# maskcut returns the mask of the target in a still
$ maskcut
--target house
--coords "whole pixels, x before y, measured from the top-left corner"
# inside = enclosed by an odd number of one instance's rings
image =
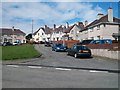
[[[51,37],[51,34],[52,30],[53,29],[49,28],[46,24],[44,28],[42,27],[37,30],[33,35],[33,39],[35,42],[44,41],[49,41]]]
[[[62,36],[64,35],[63,31],[64,29],[62,25],[61,25],[58,27],[57,28],[55,24],[54,23],[54,27],[51,34],[51,40],[54,41],[62,40],[63,39]]]
[[[105,15],[99,13],[97,16],[96,20],[95,20],[89,24],[82,30],[80,31],[79,36],[81,39],[81,40],[90,39],[110,39],[115,40],[115,38],[113,36],[114,33],[118,34],[120,30],[120,19],[113,17],[113,9],[111,8],[108,9],[108,13],[109,14]]]
[[[78,22],[78,23],[73,25],[70,30],[69,37],[70,39],[75,40],[80,40],[79,33],[80,31],[84,29],[84,26],[82,22]]]
[[[16,41],[18,41],[22,43],[26,43],[25,35],[26,35],[24,32],[19,29],[14,29],[14,27],[12,28],[0,28],[0,34],[1,32],[0,36],[1,34],[0,38],[1,36],[0,41],[1,43],[5,42],[9,42],[14,43]]]

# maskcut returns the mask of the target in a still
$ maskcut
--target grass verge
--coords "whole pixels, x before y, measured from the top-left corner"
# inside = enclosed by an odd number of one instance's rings
[[[39,57],[42,55],[36,50],[35,49],[33,45],[20,45],[18,46],[1,46],[2,50],[2,59],[3,61],[8,60],[24,59],[32,58]]]

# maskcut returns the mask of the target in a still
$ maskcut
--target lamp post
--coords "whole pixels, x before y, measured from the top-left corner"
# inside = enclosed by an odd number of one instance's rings
[[[32,42],[33,40],[33,18],[32,20]]]
[[[14,43],[14,25],[12,28],[12,43]]]

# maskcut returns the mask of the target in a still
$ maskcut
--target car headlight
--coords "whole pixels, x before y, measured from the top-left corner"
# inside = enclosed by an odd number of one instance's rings
[[[57,49],[60,49],[58,46]]]

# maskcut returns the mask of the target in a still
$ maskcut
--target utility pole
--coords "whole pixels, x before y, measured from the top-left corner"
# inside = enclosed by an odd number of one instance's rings
[[[32,41],[33,39],[33,18],[32,20]]]
[[[14,25],[12,28],[12,43],[14,43]]]

